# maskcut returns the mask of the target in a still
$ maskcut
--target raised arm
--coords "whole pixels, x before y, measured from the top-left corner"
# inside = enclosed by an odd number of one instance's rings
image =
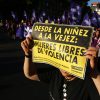
[[[86,58],[90,59],[91,73],[90,72],[91,76],[91,77],[98,91],[98,92],[100,96],[100,71],[98,69],[99,66],[100,67],[99,65],[98,67],[97,61],[97,54],[98,50],[96,48],[92,47],[91,47],[87,50],[86,54]],[[100,62],[99,61],[99,63],[100,63]]]
[[[35,65],[32,61],[32,48],[34,44],[33,43],[32,37],[30,37],[32,36],[28,37],[23,41],[21,42],[21,46],[25,54],[24,62],[24,66],[23,67],[24,73],[26,77],[32,80],[36,80],[39,81],[39,80],[36,69]]]

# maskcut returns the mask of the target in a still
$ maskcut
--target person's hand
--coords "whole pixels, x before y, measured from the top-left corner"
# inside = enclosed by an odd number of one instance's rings
[[[94,47],[89,47],[85,55],[86,55],[86,58],[90,60],[91,73],[90,71],[90,73],[92,76],[93,78],[96,74],[97,76],[98,70],[97,69],[98,65],[97,67],[97,61],[98,49]]]
[[[87,50],[86,54],[85,54],[87,59],[91,60],[90,61],[90,65],[93,70],[95,68],[97,63],[95,62],[97,62],[96,59],[97,61],[96,57],[97,59],[98,49],[94,47],[89,47]]]
[[[21,42],[21,46],[26,56],[27,55],[31,55],[32,53],[33,41],[32,36],[28,37],[27,36],[25,40]]]

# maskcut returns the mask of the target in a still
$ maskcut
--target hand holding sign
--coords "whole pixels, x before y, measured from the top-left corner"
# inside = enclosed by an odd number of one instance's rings
[[[97,48],[93,47],[89,47],[87,50],[86,54],[85,54],[87,59],[90,59],[90,65],[93,71],[97,66],[97,60],[94,60],[97,58],[98,50]]]
[[[21,45],[24,51],[25,55],[32,55],[33,40],[31,36],[30,37],[26,37],[26,39],[20,43],[22,44]]]

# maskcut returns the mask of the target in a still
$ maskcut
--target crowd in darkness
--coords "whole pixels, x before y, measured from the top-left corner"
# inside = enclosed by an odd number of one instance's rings
[[[31,33],[31,28],[35,22],[46,22],[44,21],[49,20],[49,22],[55,21],[53,22],[57,21],[57,17],[58,18],[58,22],[59,20],[58,16],[59,18],[63,13],[66,8],[65,5],[68,3],[62,2],[67,0],[64,0],[62,1],[58,0],[54,0],[56,1],[50,0],[40,0],[42,1],[38,0],[39,1],[35,0],[31,3],[33,4],[28,5],[21,3],[22,1],[23,0],[16,2],[16,5],[14,2],[13,4],[7,3],[9,4],[5,3],[11,7],[6,6],[3,6],[7,9],[1,9],[4,11],[1,11],[3,16],[1,16],[1,20],[0,24],[1,24],[0,26],[2,26],[2,23],[4,27],[7,31],[10,37],[14,39],[18,38],[21,39],[25,38],[26,34],[30,31]]]

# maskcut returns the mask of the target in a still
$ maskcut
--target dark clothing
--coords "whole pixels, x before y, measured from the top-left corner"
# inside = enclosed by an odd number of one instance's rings
[[[63,88],[63,85],[64,83],[67,84],[67,91],[68,91],[67,93],[68,97],[67,95],[67,100],[100,100],[99,94],[92,80],[89,76],[84,79],[84,80],[77,78],[76,79],[72,81],[68,81],[64,80],[64,77],[63,77],[58,69],[55,69],[55,70],[48,72],[40,74],[39,75],[40,80],[44,82],[49,84],[49,88],[50,98],[49,100],[63,100],[63,90],[62,92]]]

